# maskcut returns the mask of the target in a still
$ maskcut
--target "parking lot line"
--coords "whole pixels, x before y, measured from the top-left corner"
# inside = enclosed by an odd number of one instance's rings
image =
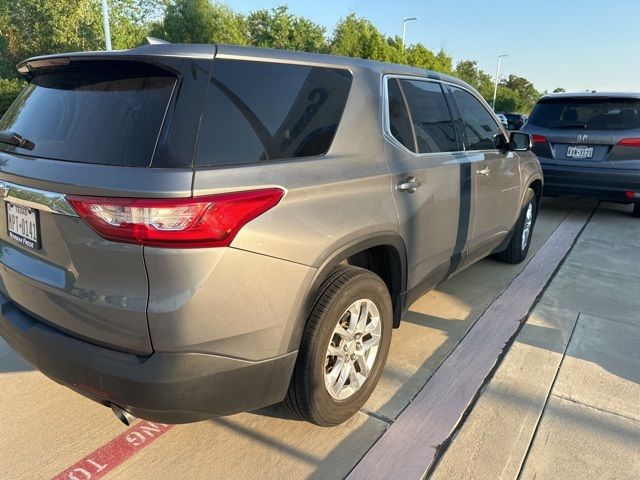
[[[424,477],[435,459],[441,445],[445,443],[476,396],[486,379],[491,373],[507,345],[555,272],[572,247],[594,211],[595,205],[590,202],[581,202],[569,214],[522,271],[482,315],[462,341],[442,364],[412,402],[356,466],[348,478],[352,480],[368,478],[397,478],[416,479]]]
[[[143,421],[137,423],[115,438],[74,464],[53,477],[53,480],[95,480],[102,477],[150,444],[159,437],[171,429],[174,426],[155,422]]]

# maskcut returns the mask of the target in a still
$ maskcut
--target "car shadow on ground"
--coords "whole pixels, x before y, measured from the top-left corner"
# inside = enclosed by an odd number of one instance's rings
[[[0,373],[24,372],[34,370],[33,368],[16,353],[11,348],[5,341],[0,338]]]

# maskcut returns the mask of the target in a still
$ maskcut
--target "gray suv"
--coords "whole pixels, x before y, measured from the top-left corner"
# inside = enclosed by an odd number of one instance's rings
[[[546,178],[544,193],[551,196],[569,195],[595,198],[601,200],[634,205],[633,215],[640,218],[640,93],[613,93],[594,92],[590,93],[569,93],[548,95],[539,100],[522,131],[532,135],[534,144],[533,150],[539,158]]]
[[[132,416],[168,423],[188,422],[263,407],[283,400],[299,416],[322,426],[344,422],[364,404],[378,381],[389,350],[392,328],[400,326],[403,312],[428,289],[489,254],[515,264],[526,257],[542,190],[542,173],[527,135],[515,132],[509,139],[489,108],[473,89],[455,78],[403,66],[322,55],[218,45],[165,45],[115,52],[63,54],[33,58],[17,66],[29,84],[0,121],[0,181],[4,211],[0,216],[0,335],[31,364],[56,381],[112,409],[125,423]]]

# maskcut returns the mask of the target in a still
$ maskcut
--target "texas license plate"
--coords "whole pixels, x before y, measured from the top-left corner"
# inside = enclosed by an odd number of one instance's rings
[[[589,159],[593,157],[593,153],[594,149],[593,147],[581,146],[569,146],[567,150],[567,158],[585,159]]]
[[[38,220],[38,211],[32,208],[7,202],[6,201],[7,221],[8,233],[9,237],[29,248],[36,249],[40,249],[40,236]]]

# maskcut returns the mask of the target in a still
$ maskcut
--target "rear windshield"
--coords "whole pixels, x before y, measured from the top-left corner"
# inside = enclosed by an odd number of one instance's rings
[[[94,64],[88,62],[81,67],[65,67],[61,69],[37,74],[0,120],[0,131],[12,131],[31,141],[35,146],[31,151],[0,143],[0,150],[14,150],[21,154],[65,161],[97,164],[127,166],[146,166],[150,165],[162,122],[175,82],[175,78],[154,67],[120,62]]]
[[[640,99],[608,98],[559,98],[555,99],[543,99],[535,107],[528,121],[529,124],[550,129],[581,129],[604,130],[624,130],[640,128]]]
[[[213,66],[199,138],[195,165],[206,166],[234,165],[321,155],[328,151],[337,130],[349,93],[352,77],[348,70],[299,65],[233,60],[215,60]]]

